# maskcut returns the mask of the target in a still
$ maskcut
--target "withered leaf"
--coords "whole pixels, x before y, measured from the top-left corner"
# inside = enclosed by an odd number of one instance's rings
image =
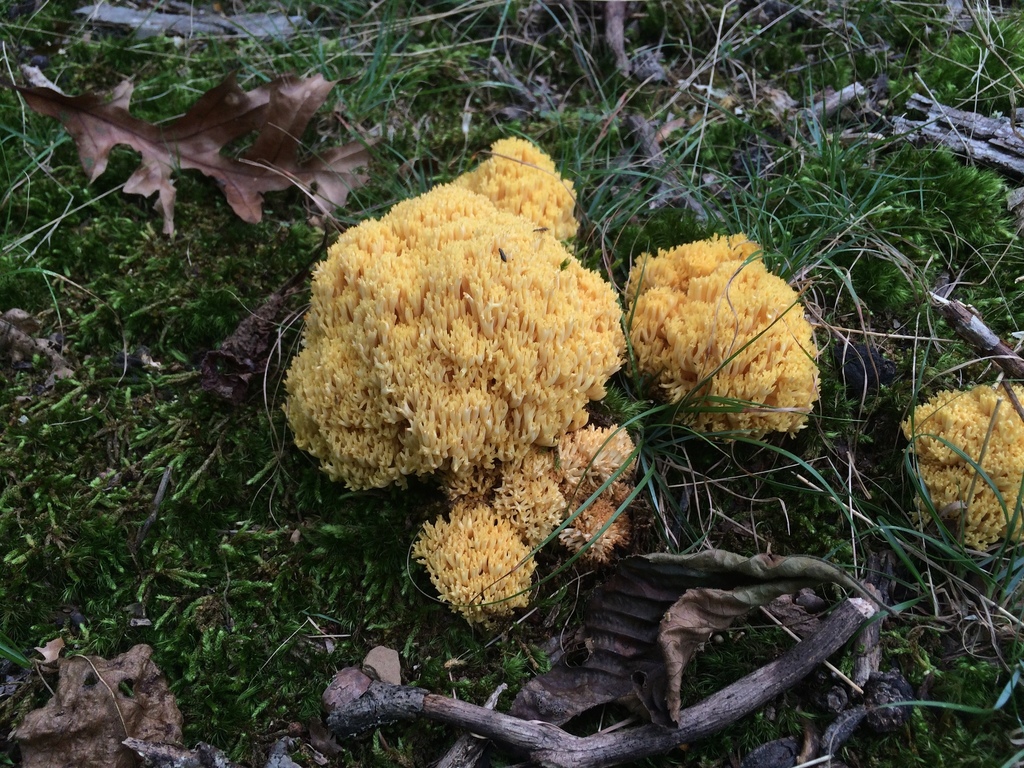
[[[98,657],[73,656],[59,660],[59,679],[54,697],[43,707],[28,713],[13,735],[20,744],[24,768],[134,768],[137,760],[121,742],[127,737],[162,743],[181,742],[182,717],[164,677],[151,659],[152,648],[138,644],[126,653],[108,661]]]
[[[0,356],[9,359],[12,364],[30,361],[37,354],[44,356],[47,360],[51,369],[45,384],[46,389],[52,387],[57,380],[72,376],[74,372],[51,339],[39,338],[33,335],[39,331],[40,326],[37,320],[24,310],[15,308],[5,311],[0,317]]]
[[[43,657],[43,663],[47,664],[56,661],[59,657],[65,645],[64,640],[58,637],[41,646],[33,648]]]
[[[243,319],[232,334],[225,339],[219,349],[207,351],[201,362],[202,379],[201,384],[204,391],[211,392],[238,406],[248,395],[250,383],[263,369],[267,362],[277,328],[276,319],[287,298],[308,276],[310,269],[306,268],[297,273],[282,287],[270,295],[257,310]]]
[[[125,192],[147,196],[158,193],[156,207],[164,217],[164,234],[173,235],[175,190],[171,174],[178,169],[195,169],[214,179],[221,186],[233,211],[250,224],[261,221],[263,194],[297,185],[307,189],[315,205],[326,214],[345,204],[348,193],[367,179],[356,171],[367,164],[366,148],[356,141],[302,161],[298,160],[299,140],[310,119],[324,101],[334,84],[318,75],[308,79],[285,75],[247,92],[240,88],[234,74],[204,95],[184,115],[166,126],[153,125],[130,115],[129,106],[134,86],[130,81],[121,82],[110,95],[92,94],[68,96],[48,88],[7,85],[19,92],[34,111],[60,120],[76,142],[83,167],[91,182],[104,172],[112,147],[126,144],[141,154],[141,164],[125,184]],[[238,160],[220,154],[225,145],[255,131],[255,143]]]
[[[592,707],[622,699],[640,703],[655,724],[673,726],[680,708],[680,685],[683,671],[699,645],[751,609],[802,588],[830,582],[857,589],[856,583],[838,569],[814,557],[778,557],[763,555],[748,558],[718,549],[691,555],[656,554],[629,558],[621,562],[614,576],[594,594],[584,616],[584,630],[589,657],[578,666],[570,666],[563,661],[525,686],[515,700],[510,713],[520,718],[562,724]]]

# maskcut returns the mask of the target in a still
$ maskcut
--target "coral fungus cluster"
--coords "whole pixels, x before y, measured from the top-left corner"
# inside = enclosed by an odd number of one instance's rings
[[[803,427],[818,395],[818,371],[812,330],[796,292],[782,279],[769,273],[759,255],[760,246],[740,234],[687,244],[639,258],[631,271],[628,288],[630,335],[640,371],[653,378],[667,402],[687,401],[694,416],[693,428],[703,431],[739,431],[758,438],[771,431],[794,433]]]
[[[942,391],[916,408],[912,417],[903,424],[904,433],[911,441],[919,475],[926,488],[932,504],[939,514],[951,518],[953,531],[962,531],[964,545],[981,550],[1003,539],[1020,540],[1022,532],[1020,497],[1024,490],[1024,423],[1003,391],[987,386],[979,386],[967,391]],[[1018,401],[1024,401],[1024,387],[1013,386]]]
[[[325,472],[354,489],[381,487],[412,476],[443,472],[453,482],[468,482],[466,477],[501,462],[519,462],[533,445],[554,446],[565,432],[587,422],[586,403],[604,396],[604,383],[619,366],[624,343],[616,294],[598,274],[583,267],[552,234],[568,232],[573,203],[570,185],[555,174],[548,158],[526,142],[506,139],[493,147],[494,156],[470,176],[399,204],[380,220],[367,221],[342,234],[315,271],[302,348],[288,371],[286,411],[298,446],[318,457]],[[474,187],[496,196],[492,199],[473,191]]]
[[[566,480],[556,464],[557,449],[568,432],[586,433],[587,403],[605,396],[605,382],[620,366],[625,344],[616,292],[597,274],[583,267],[558,239],[575,234],[573,185],[558,176],[552,160],[526,141],[506,139],[493,145],[491,158],[456,181],[399,204],[379,220],[366,221],[343,234],[315,270],[301,353],[293,360],[286,379],[286,412],[298,446],[317,457],[326,473],[353,489],[380,487],[425,474],[439,478],[454,503],[448,516],[425,526],[413,548],[444,600],[471,621],[486,621],[524,603],[534,565],[528,555],[562,523],[566,510]],[[574,459],[594,459],[577,449]]]
[[[489,474],[483,486],[455,499],[450,514],[424,526],[414,545],[413,557],[426,566],[432,582],[445,602],[471,622],[487,623],[527,604],[534,565],[531,554],[565,521],[558,541],[593,564],[609,563],[615,547],[627,543],[631,534],[628,516],[620,509],[633,487],[628,483],[633,467],[634,444],[624,429],[587,427],[564,434],[556,450],[535,447],[520,461],[503,465]],[[580,506],[599,489],[600,493],[590,504],[566,518],[567,514]]]

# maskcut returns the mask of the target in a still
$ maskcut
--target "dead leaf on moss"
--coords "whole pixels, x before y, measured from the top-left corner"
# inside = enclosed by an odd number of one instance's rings
[[[73,371],[58,349],[59,343],[47,338],[40,338],[33,336],[40,330],[40,324],[30,313],[17,308],[6,310],[0,317],[0,353],[14,365],[29,364],[35,355],[46,357],[51,369],[45,384],[46,388],[52,387],[56,380],[73,376]]]
[[[164,677],[151,659],[152,649],[145,645],[137,645],[127,652],[109,661],[93,656],[74,656],[58,660],[59,678],[56,693],[45,706],[29,713],[13,734],[21,746],[23,768],[134,768],[137,763],[133,753],[121,743],[126,737],[161,743],[181,742],[182,717]]]
[[[515,700],[510,713],[520,718],[561,724],[595,706],[622,699],[638,702],[657,725],[673,726],[680,710],[680,684],[684,670],[699,646],[752,608],[769,603],[778,596],[823,583],[837,583],[854,589],[858,585],[839,569],[814,557],[778,557],[763,555],[748,558],[718,549],[691,555],[656,554],[622,560],[615,575],[591,597],[584,619],[587,659],[573,667],[564,661],[526,685]]]
[[[47,664],[56,661],[59,657],[61,652],[65,646],[63,639],[58,637],[46,643],[44,646],[33,648],[44,658],[42,663]]]
[[[175,191],[172,175],[178,169],[196,169],[218,182],[235,214],[250,224],[261,221],[263,196],[266,192],[283,190],[295,185],[305,189],[320,212],[329,213],[345,204],[349,192],[367,180],[356,171],[367,164],[366,148],[358,141],[331,149],[303,161],[298,160],[299,140],[309,121],[335,84],[318,75],[308,79],[285,75],[250,91],[243,91],[233,75],[202,96],[184,115],[166,126],[153,125],[130,115],[128,106],[135,86],[128,80],[119,84],[110,95],[96,94],[68,96],[51,89],[3,84],[19,92],[33,111],[59,119],[75,140],[84,170],[92,182],[104,172],[112,147],[125,144],[141,154],[141,165],[125,183],[125,192],[148,197],[157,192],[156,207],[164,216],[164,234],[173,235]],[[253,144],[240,159],[233,159],[220,154],[224,146],[252,132],[258,132]]]
[[[241,404],[248,395],[251,381],[263,373],[279,329],[277,318],[289,296],[305,283],[309,273],[309,268],[298,271],[284,286],[269,296],[262,306],[241,321],[234,332],[224,340],[219,349],[207,351],[201,362],[202,379],[201,384],[203,390],[217,395],[236,405]]]

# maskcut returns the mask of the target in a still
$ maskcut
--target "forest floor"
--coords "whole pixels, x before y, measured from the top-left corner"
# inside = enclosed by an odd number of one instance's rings
[[[883,583],[891,608],[880,631],[881,669],[907,681],[919,703],[892,733],[857,729],[837,755],[847,766],[1011,767],[1024,761],[1023,557],[1012,539],[967,547],[957,506],[931,504],[902,425],[933,395],[1014,378],[939,312],[942,301],[964,302],[1008,347],[1020,346],[1024,329],[1024,163],[1024,17],[1018,5],[817,0],[597,2],[225,2],[203,10],[185,3],[133,3],[127,20],[103,22],[63,0],[0,3],[0,218],[0,765],[23,764],[14,728],[52,695],[54,655],[111,658],[146,643],[184,718],[183,744],[210,743],[241,764],[263,766],[271,746],[287,735],[298,765],[429,766],[457,736],[451,729],[416,720],[337,744],[323,730],[321,695],[337,669],[357,664],[377,645],[398,651],[404,682],[480,705],[503,682],[502,712],[523,685],[558,661],[561,641],[574,636],[590,595],[616,568],[573,561],[555,543],[540,550],[530,606],[484,630],[444,606],[410,549],[423,523],[444,513],[445,499],[428,477],[381,490],[350,492],[294,445],[283,407],[285,371],[300,345],[311,267],[340,232],[480,165],[497,139],[525,137],[545,151],[573,186],[580,229],[568,248],[623,296],[630,269],[644,253],[720,234],[742,233],[760,245],[766,265],[798,291],[819,348],[820,394],[806,427],[795,435],[738,440],[691,430],[700,406],[665,408],[656,389],[626,363],[591,410],[596,421],[624,423],[639,449],[632,544],[617,555],[721,550],[821,557],[856,579]],[[17,90],[48,81],[70,96],[108,93],[130,79],[132,116],[164,130],[230,73],[245,92],[266,87],[283,74],[333,81],[301,130],[301,157],[334,172],[331,148],[344,147],[366,163],[366,180],[326,215],[297,184],[250,181],[248,204],[229,203],[220,185],[165,151],[176,192],[172,209],[124,188],[142,158],[157,156],[167,134],[125,122],[93,140],[149,135],[148,149],[115,146],[104,171],[90,182],[75,137]],[[823,731],[845,707],[827,696],[838,687],[853,706],[859,694],[824,670],[724,731],[643,765],[733,766],[762,743]],[[795,642],[757,610],[714,636],[686,671],[681,697],[689,705],[773,660]],[[610,704],[573,726],[582,732],[625,719],[631,712]],[[1010,529],[1020,531],[1021,494],[1001,493]],[[240,158],[245,137],[221,135],[212,152]],[[139,28],[164,12],[183,24],[147,37]],[[983,456],[969,456],[975,484],[995,486]],[[849,343],[871,358],[868,375],[842,355]],[[207,352],[228,350],[212,386]],[[838,670],[852,675],[851,648],[831,658]],[[973,427],[993,446],[995,417]],[[265,35],[237,19],[261,13]],[[831,586],[818,593],[831,606],[843,597]],[[947,126],[942,106],[968,113]]]

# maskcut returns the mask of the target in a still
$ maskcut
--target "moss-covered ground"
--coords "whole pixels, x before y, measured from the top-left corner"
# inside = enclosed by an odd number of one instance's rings
[[[657,511],[680,551],[711,544],[743,552],[818,554],[861,576],[869,553],[896,553],[898,613],[883,632],[884,657],[933,700],[894,735],[858,734],[841,753],[848,766],[1011,766],[1020,761],[1022,560],[1016,546],[967,553],[949,532],[916,529],[916,490],[900,426],[916,402],[940,389],[994,381],[998,371],[965,346],[929,306],[927,291],[946,282],[1008,341],[1024,329],[1024,249],[1006,199],[1016,181],[892,134],[890,120],[914,91],[982,114],[1009,113],[1024,96],[1020,77],[1024,19],[1012,5],[950,17],[947,5],[903,2],[700,3],[672,0],[629,4],[625,48],[654,52],[665,77],[643,79],[621,75],[603,36],[606,3],[477,2],[273,3],[309,18],[310,30],[283,41],[149,38],[84,24],[69,1],[0,4],[2,77],[19,80],[18,65],[33,62],[69,94],[100,90],[133,78],[135,115],[156,122],[171,120],[232,70],[247,88],[289,71],[339,82],[304,140],[311,152],[356,139],[370,144],[370,179],[337,215],[337,226],[350,226],[475,165],[494,139],[518,134],[541,144],[576,186],[582,225],[575,252],[620,288],[636,255],[717,232],[745,232],[762,244],[771,267],[801,290],[819,336],[822,393],[810,426],[793,439],[727,443],[698,437],[656,405],[626,366],[604,408],[633,424],[651,475],[640,506]],[[549,663],[541,649],[548,637],[577,626],[586,595],[606,574],[562,568],[559,553],[543,552],[534,612],[489,632],[472,628],[441,604],[409,550],[419,526],[443,509],[443,497],[428,484],[355,494],[328,480],[292,443],[281,408],[283,373],[298,341],[306,293],[294,293],[279,317],[273,354],[243,404],[233,405],[200,389],[199,361],[272,293],[322,255],[326,233],[298,191],[268,194],[262,224],[243,224],[211,181],[191,171],[177,174],[176,237],[166,238],[150,202],[121,191],[138,157],[118,147],[105,174],[88,185],[73,142],[57,122],[32,113],[13,91],[0,90],[0,310],[23,309],[60,343],[74,374],[49,386],[46,357],[0,361],[0,649],[28,652],[59,635],[70,653],[113,655],[149,643],[184,713],[186,743],[209,742],[253,766],[282,734],[304,735],[334,670],[356,663],[375,645],[396,648],[409,682],[480,704],[500,682],[512,692]],[[765,741],[829,721],[798,689],[726,732],[653,764],[717,766]],[[755,617],[697,657],[683,695],[694,701],[769,660],[791,641]],[[426,766],[442,755],[453,734],[438,726],[411,722],[344,745],[334,765]],[[894,382],[862,399],[844,388],[831,350],[840,339],[870,340],[897,366]],[[50,694],[35,675],[12,696],[0,695],[0,765],[19,763],[10,728]],[[872,94],[822,120],[807,110],[822,95],[857,81]],[[662,161],[647,162],[627,116],[661,130]],[[645,548],[668,547],[653,521]],[[666,178],[678,194],[655,206]],[[688,210],[683,193],[708,213],[703,221]]]

